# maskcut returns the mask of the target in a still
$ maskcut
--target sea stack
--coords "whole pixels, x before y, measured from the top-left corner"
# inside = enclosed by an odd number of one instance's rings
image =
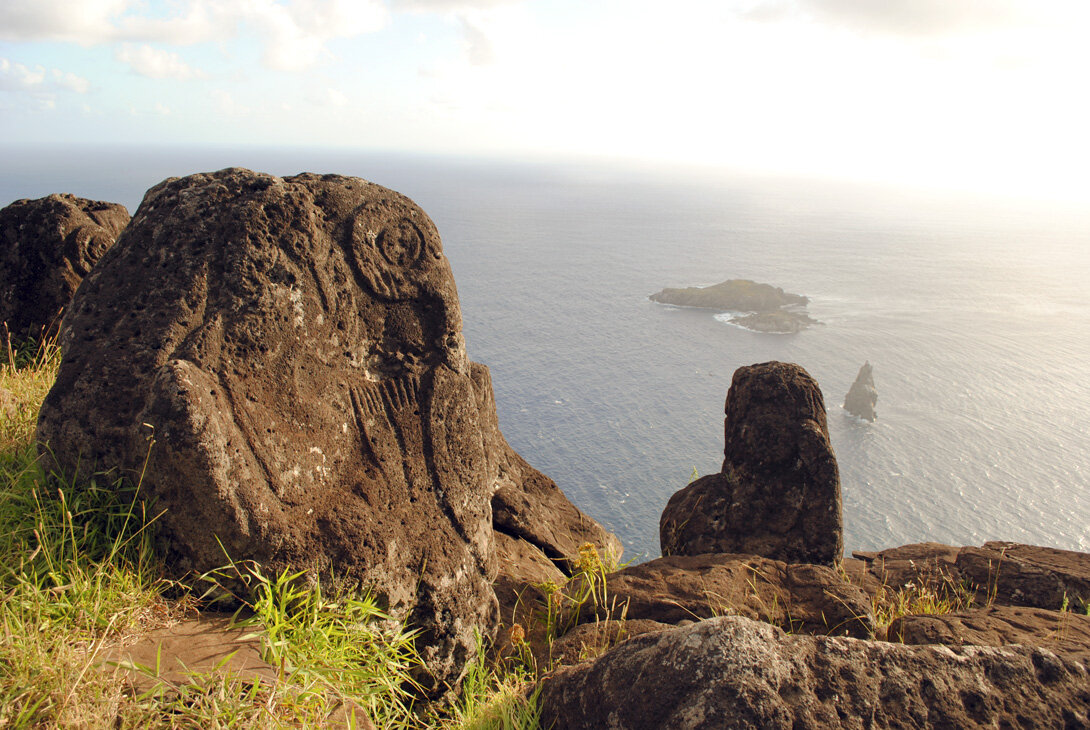
[[[857,377],[846,396],[843,407],[847,411],[853,415],[871,422],[875,421],[877,417],[875,407],[878,398],[873,378],[873,369],[868,360],[860,369]]]
[[[660,518],[660,542],[663,555],[696,555],[710,553],[746,553],[788,562],[832,565],[842,557],[842,506],[838,468],[829,437],[822,393],[816,381],[800,366],[780,361],[741,367],[735,373],[725,403],[725,457],[721,473],[701,477],[672,496]]]

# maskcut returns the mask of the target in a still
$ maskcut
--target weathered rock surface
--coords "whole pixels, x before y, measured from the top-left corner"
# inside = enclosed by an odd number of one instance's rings
[[[43,198],[19,200],[0,210],[0,324],[5,322],[15,338],[52,336],[59,327],[60,314],[68,305],[80,282],[114,242],[129,221],[128,211],[119,204],[83,199],[70,194],[54,194]]]
[[[877,418],[875,407],[878,397],[873,378],[873,368],[868,360],[861,368],[855,380],[849,390],[844,401],[843,408],[851,414],[872,422]]]
[[[669,624],[641,619],[606,620],[578,625],[552,643],[551,652],[542,654],[537,660],[539,667],[553,667],[571,665],[600,656],[604,652],[623,641],[634,636],[662,631],[673,627]]]
[[[979,548],[965,547],[959,551],[955,566],[961,578],[971,583],[997,603],[1057,610],[1066,600],[1072,609],[1084,612],[1090,604],[1090,554],[1039,546],[994,541],[987,542]]]
[[[649,296],[652,301],[669,305],[712,309],[722,312],[733,312],[740,313],[729,320],[734,324],[756,331],[782,334],[798,332],[810,325],[820,323],[799,310],[810,302],[805,296],[785,292],[782,288],[742,279],[735,279],[704,287],[667,288]]]
[[[863,590],[848,583],[829,567],[807,564],[791,564],[750,555],[706,554],[702,555],[662,557],[609,574],[606,579],[607,594],[598,611],[585,607],[578,618],[581,622],[608,618],[622,611],[629,620],[652,620],[666,625],[721,615],[738,615],[771,623],[790,631],[810,633],[867,637],[873,633],[874,626],[870,599]],[[564,591],[570,595],[578,595],[583,587],[577,577]]]
[[[832,564],[842,556],[842,508],[838,467],[829,439],[823,395],[814,379],[799,365],[771,362],[739,368],[735,373],[725,404],[725,459],[721,473],[702,477],[672,495],[660,519],[660,542],[663,555],[694,555],[708,553],[744,553],[795,563]]]
[[[498,486],[492,499],[493,518],[496,530],[520,539],[536,547],[546,557],[570,574],[571,568],[570,561],[585,543],[593,544],[601,555],[609,554],[618,559],[624,550],[618,538],[575,507],[551,479],[534,469],[505,442],[497,451],[499,466]]]
[[[1090,554],[1045,547],[994,541],[979,547],[959,547],[935,543],[923,543],[898,547],[877,552],[855,552],[855,556],[867,562],[869,572],[886,585],[898,587],[908,584],[932,586],[953,585],[964,586],[973,596],[975,604],[1022,606],[1058,610],[1066,599],[1071,610],[1084,611],[1090,603]]]
[[[1085,665],[1036,647],[950,647],[910,646],[845,638],[786,634],[776,627],[740,617],[722,617],[629,639],[592,662],[561,668],[541,682],[542,726],[561,730],[611,728],[619,730],[838,727],[904,728],[909,727],[985,728],[990,727],[1090,727],[1090,678]]]
[[[1059,655],[1078,660],[1090,667],[1090,616],[1081,613],[1012,606],[991,606],[993,607],[940,615],[910,615],[897,618],[890,624],[887,634],[889,640],[910,644],[922,644],[1004,646],[1021,644],[1045,648]]]
[[[476,645],[475,632],[492,635],[498,608],[491,584],[496,572],[490,501],[496,483],[495,434],[481,423],[481,407],[492,395],[477,393],[462,339],[460,311],[453,279],[432,220],[405,196],[356,178],[305,174],[285,179],[236,169],[165,181],[148,192],[125,234],[84,281],[63,323],[61,371],[41,410],[38,436],[63,471],[86,476],[92,468],[114,468],[134,479],[148,460],[141,490],[165,513],[159,523],[164,558],[175,574],[208,570],[232,560],[255,560],[269,573],[292,566],[374,586],[395,613],[424,631],[420,642],[435,690],[457,681]]]

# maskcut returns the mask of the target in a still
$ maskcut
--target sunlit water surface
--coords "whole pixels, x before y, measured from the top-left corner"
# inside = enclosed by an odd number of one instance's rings
[[[502,430],[517,451],[559,483],[576,504],[618,533],[632,558],[658,555],[658,517],[669,496],[697,472],[716,472],[722,459],[722,409],[732,372],[741,365],[772,360],[797,361],[819,380],[842,479],[846,548],[873,549],[926,539],[967,545],[998,538],[1090,551],[1090,302],[1090,226],[1085,218],[1048,208],[977,202],[807,182],[748,178],[719,179],[676,171],[580,165],[537,166],[335,152],[194,150],[16,152],[1,150],[0,204],[59,191],[119,202],[134,210],[145,189],[165,177],[238,165],[280,174],[308,171],[355,174],[401,191],[418,201],[437,223],[456,276],[471,357],[491,366]],[[747,277],[811,297],[810,314],[825,324],[791,336],[756,334],[716,320],[711,312],[654,305],[646,297],[664,286],[700,285]],[[879,420],[871,425],[849,416],[839,406],[864,359],[875,365]]]

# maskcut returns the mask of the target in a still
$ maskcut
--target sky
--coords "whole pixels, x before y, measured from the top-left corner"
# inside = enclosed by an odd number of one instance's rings
[[[717,169],[867,180],[1090,201],[1090,42],[1090,3],[1082,0],[367,0],[0,0],[0,139],[7,145],[99,144],[316,146],[531,159],[612,158],[693,164]]]

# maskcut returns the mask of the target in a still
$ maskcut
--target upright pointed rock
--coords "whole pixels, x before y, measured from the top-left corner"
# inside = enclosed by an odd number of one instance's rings
[[[867,360],[859,371],[857,377],[846,396],[843,407],[847,411],[853,415],[871,422],[875,421],[877,417],[875,407],[878,398],[873,378],[873,368]]]
[[[823,395],[815,380],[798,364],[771,362],[739,368],[735,373],[725,404],[725,458],[721,473],[701,477],[672,496],[660,518],[660,542],[663,555],[695,555],[709,553],[746,553],[793,563],[832,564],[843,556],[842,507],[838,467],[829,438]]]

